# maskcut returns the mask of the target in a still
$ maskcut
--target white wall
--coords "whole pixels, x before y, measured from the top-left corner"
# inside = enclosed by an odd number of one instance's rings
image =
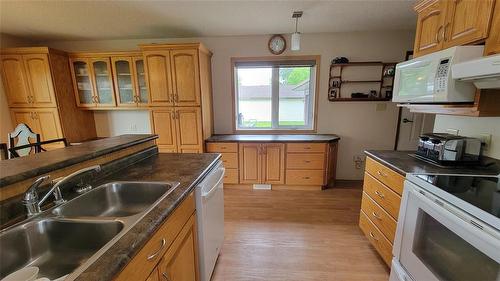
[[[7,101],[5,93],[2,79],[0,79],[0,142],[5,143],[7,142],[7,134],[13,131],[13,126]],[[0,47],[3,48],[13,47],[28,46],[32,46],[35,44],[28,40],[23,39],[9,35],[0,33]]]
[[[446,132],[446,129],[459,129],[459,135],[474,137],[480,137],[481,134],[491,134],[492,136],[490,147],[483,151],[484,155],[499,159],[500,159],[500,117],[482,117],[478,118],[472,117],[437,115],[436,118],[434,128],[434,132]]]
[[[149,110],[125,111],[98,111],[94,113],[94,118],[96,126],[97,137],[108,137],[123,134],[146,134],[151,133],[150,119]]]
[[[353,155],[362,155],[364,149],[393,149],[397,122],[397,107],[390,102],[382,103],[377,112],[377,107],[380,103],[367,102],[337,103],[327,102],[328,71],[331,59],[337,56],[346,56],[352,61],[399,61],[404,60],[405,52],[412,49],[414,33],[406,31],[394,32],[366,32],[303,34],[301,42],[301,51],[293,52],[288,50],[282,55],[321,55],[321,63],[318,116],[318,133],[330,133],[339,135],[341,139],[339,150],[338,171],[338,179],[362,179],[362,170],[355,170],[353,160]],[[267,46],[269,35],[262,36],[216,37],[181,39],[147,39],[61,42],[46,42],[42,44],[68,51],[114,51],[138,49],[137,45],[145,43],[194,42],[202,42],[213,52],[212,65],[214,105],[214,120],[215,134],[232,133],[232,99],[231,95],[230,62],[230,57],[270,56]],[[103,136],[124,133],[120,128],[130,128],[129,121],[139,116],[131,111],[127,111],[119,116],[125,118],[114,118],[115,112],[106,113],[100,112],[95,114],[96,121],[104,119],[108,120],[108,125],[102,127],[97,123],[98,135]],[[113,117],[104,117],[105,113]]]

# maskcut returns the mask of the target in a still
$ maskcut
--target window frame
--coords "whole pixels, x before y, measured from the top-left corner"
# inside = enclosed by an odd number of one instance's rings
[[[258,134],[281,133],[295,134],[312,133],[317,133],[317,114],[319,95],[320,65],[321,55],[309,55],[307,56],[281,56],[275,57],[271,56],[255,57],[231,57],[231,84],[232,106],[232,129],[233,133],[244,134]],[[312,127],[311,129],[288,128],[268,129],[238,129],[237,124],[237,108],[236,85],[235,86],[236,78],[236,64],[240,62],[264,62],[297,61],[311,61],[311,60],[315,61],[315,75],[314,73],[315,80],[313,97],[314,97],[312,108],[313,112],[311,117]],[[279,107],[279,104],[274,105]]]

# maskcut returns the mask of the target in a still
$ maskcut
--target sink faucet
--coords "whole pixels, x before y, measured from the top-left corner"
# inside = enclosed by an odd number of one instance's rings
[[[24,194],[23,204],[25,205],[27,210],[28,216],[32,216],[37,214],[41,212],[40,206],[53,194],[55,199],[54,202],[57,206],[65,202],[63,198],[60,190],[60,186],[66,183],[75,177],[83,173],[90,171],[94,171],[98,172],[102,169],[100,165],[95,165],[93,166],[87,167],[76,171],[54,183],[50,189],[42,198],[43,199],[38,200],[38,194],[37,189],[41,184],[44,181],[50,177],[49,175],[38,178],[30,187]]]

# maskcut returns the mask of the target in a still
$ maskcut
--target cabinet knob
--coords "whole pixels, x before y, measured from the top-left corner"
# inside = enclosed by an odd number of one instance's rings
[[[165,273],[162,273],[162,277],[167,281],[171,281],[170,280],[167,274],[167,273],[163,272]]]

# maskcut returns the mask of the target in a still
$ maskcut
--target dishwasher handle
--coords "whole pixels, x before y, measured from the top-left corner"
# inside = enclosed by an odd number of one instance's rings
[[[202,197],[205,199],[208,199],[217,191],[219,184],[223,181],[225,173],[225,169],[226,168],[222,167],[219,169],[222,170],[221,176],[220,177],[215,184],[211,189],[210,191],[203,194],[202,193]]]

